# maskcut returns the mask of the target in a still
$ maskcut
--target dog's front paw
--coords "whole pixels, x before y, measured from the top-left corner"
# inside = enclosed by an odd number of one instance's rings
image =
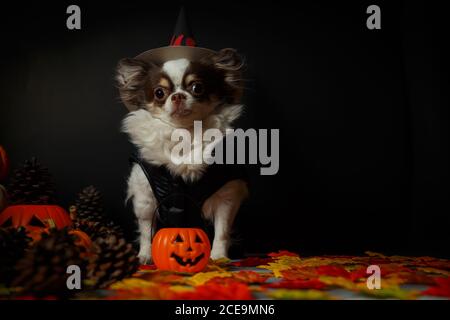
[[[216,260],[222,258],[227,258],[227,254],[226,245],[222,244],[213,244],[213,249],[212,247],[210,258],[214,260]]]
[[[143,250],[142,247],[138,255],[138,256],[140,263],[140,264],[144,265],[147,264],[151,264],[152,260],[152,258],[150,254],[151,251],[149,250]]]

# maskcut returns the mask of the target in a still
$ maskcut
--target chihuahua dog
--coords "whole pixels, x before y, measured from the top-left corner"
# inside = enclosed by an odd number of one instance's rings
[[[129,58],[123,59],[118,63],[116,79],[124,101],[139,107],[136,111],[130,112],[123,121],[123,131],[129,135],[131,141],[137,148],[142,160],[157,166],[163,166],[175,177],[181,177],[184,181],[192,183],[199,180],[208,168],[208,164],[175,164],[171,159],[171,150],[177,142],[171,140],[172,131],[181,128],[193,131],[194,121],[202,121],[203,129],[215,128],[224,133],[241,114],[243,106],[239,104],[242,93],[242,83],[241,72],[243,65],[242,59],[234,49],[223,49],[216,53],[206,56],[198,61],[190,61],[185,58],[167,61],[160,65]],[[230,243],[230,233],[233,221],[243,201],[249,195],[246,180],[232,178],[211,194],[201,206],[201,213],[204,219],[212,222],[214,227],[214,239],[212,243],[211,258],[215,259],[227,256]],[[157,201],[149,182],[140,166],[134,163],[128,180],[127,201],[132,200],[134,212],[138,220],[140,249],[139,256],[141,263],[151,263],[151,235],[154,230],[153,218],[158,206]],[[192,143],[192,152],[199,147],[204,147],[204,141],[201,146]]]

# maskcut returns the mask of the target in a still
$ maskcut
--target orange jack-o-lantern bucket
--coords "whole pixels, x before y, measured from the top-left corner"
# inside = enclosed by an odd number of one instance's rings
[[[152,244],[152,254],[153,260],[158,269],[163,270],[169,270],[181,272],[198,272],[203,270],[208,263],[211,249],[210,242],[207,235],[203,230],[196,228],[165,228],[159,230],[154,236]]]
[[[8,227],[12,227],[16,228],[23,227],[27,230],[29,236],[35,241],[39,241],[43,232],[47,232],[51,228],[61,229],[70,226],[72,222],[69,215],[62,207],[55,205],[13,205],[6,208],[0,215],[0,227],[6,228]]]

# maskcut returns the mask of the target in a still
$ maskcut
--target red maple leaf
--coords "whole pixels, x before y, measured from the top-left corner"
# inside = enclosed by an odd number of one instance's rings
[[[349,277],[349,279],[353,281],[353,282],[362,278],[367,278],[368,274],[367,273],[367,266],[362,266],[350,272]]]
[[[450,298],[450,278],[435,277],[434,280],[437,285],[430,288],[426,290],[421,292],[424,295],[440,296]]]
[[[255,267],[261,265],[265,265],[273,261],[272,258],[265,258],[253,257],[249,257],[238,261],[232,262],[231,265],[238,267]]]
[[[249,271],[243,270],[232,274],[235,280],[247,283],[252,283],[256,284],[256,283],[260,284],[265,282],[269,276],[268,274],[261,274],[254,271]]]
[[[273,252],[266,254],[270,257],[274,257],[287,256],[299,256],[298,254],[285,250],[280,250],[277,252]]]
[[[330,276],[335,277],[339,277],[350,278],[350,273],[342,267],[340,266],[324,265],[326,266],[320,266],[316,268],[316,271],[318,275]]]
[[[248,300],[253,299],[251,292],[246,284],[240,282],[234,281],[230,281],[226,284],[218,284],[212,281],[196,287],[194,291],[179,292],[174,295],[172,299],[183,300]]]

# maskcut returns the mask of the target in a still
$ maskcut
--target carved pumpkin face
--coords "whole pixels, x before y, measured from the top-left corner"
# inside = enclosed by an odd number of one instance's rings
[[[0,227],[6,228],[8,227],[12,227],[16,228],[23,227],[28,231],[28,235],[35,241],[38,241],[41,237],[42,232],[54,227],[60,229],[71,225],[71,220],[69,214],[62,208],[56,205],[14,205],[6,208],[0,215]]]
[[[204,269],[208,262],[210,254],[210,243],[207,235],[203,230],[196,228],[166,228],[158,231],[154,237],[152,244],[152,253],[153,261],[160,270],[169,270],[183,272],[198,272]]]

